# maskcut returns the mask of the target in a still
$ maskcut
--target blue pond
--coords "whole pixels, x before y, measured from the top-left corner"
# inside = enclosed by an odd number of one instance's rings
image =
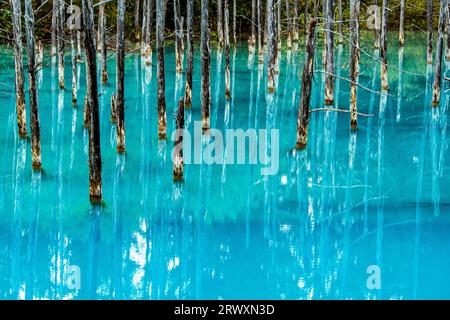
[[[0,249],[0,299],[409,299],[450,298],[450,168],[448,120],[449,96],[444,85],[440,106],[432,109],[430,100],[433,70],[426,65],[425,37],[420,34],[410,35],[404,48],[398,49],[396,33],[389,40],[389,95],[380,95],[379,63],[375,59],[370,33],[362,37],[360,84],[371,91],[358,88],[358,110],[374,117],[359,117],[359,130],[352,134],[348,112],[318,111],[311,114],[309,143],[306,152],[292,152],[296,139],[296,123],[304,55],[303,49],[282,52],[275,96],[266,96],[266,71],[255,61],[249,61],[246,43],[231,51],[232,100],[228,104],[224,98],[224,59],[212,44],[211,87],[211,127],[221,129],[280,129],[278,174],[267,176],[260,175],[261,165],[190,164],[185,166],[184,184],[178,185],[172,182],[172,141],[157,142],[156,67],[144,68],[139,55],[129,54],[126,59],[126,156],[117,156],[115,149],[115,128],[110,122],[110,98],[115,89],[115,56],[108,62],[110,85],[100,87],[100,104],[104,207],[93,207],[89,204],[87,131],[83,127],[83,102],[85,91],[84,63],[79,66],[79,106],[72,109],[70,90],[59,91],[55,67],[45,51],[45,67],[40,71],[39,93],[43,174],[31,173],[30,143],[18,139],[15,110],[13,53],[9,47],[0,49]],[[184,75],[176,76],[174,50],[171,46],[166,49],[168,136],[174,131],[177,100],[184,92]],[[199,51],[196,47],[196,54],[192,110],[185,111],[189,131],[201,117]],[[336,78],[336,108],[349,110],[349,83]],[[336,47],[336,74],[348,79],[349,47]],[[312,91],[312,108],[323,108],[323,76],[317,71]],[[69,89],[71,80],[70,59],[67,54],[66,83]],[[322,69],[320,49],[316,55],[316,70]]]

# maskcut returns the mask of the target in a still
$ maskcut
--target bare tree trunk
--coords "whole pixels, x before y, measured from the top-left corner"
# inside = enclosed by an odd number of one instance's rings
[[[275,35],[276,31],[275,20],[275,8],[273,0],[267,0],[268,24],[268,57],[267,77],[268,93],[275,93],[275,74],[276,52],[276,42]]]
[[[52,59],[57,53],[57,40],[58,28],[57,23],[59,11],[59,0],[54,0],[52,4],[52,24],[51,28],[52,32],[51,37],[51,53]]]
[[[287,29],[287,46],[288,50],[292,48],[292,24],[290,12],[290,0],[286,0],[285,2],[286,10]]]
[[[225,69],[225,99],[229,100],[231,99],[230,82],[230,46],[229,25],[229,7],[228,0],[224,0],[225,16],[225,62],[226,60]]]
[[[281,8],[282,0],[277,0],[277,55],[280,50],[281,52],[282,42],[282,26],[281,24],[282,12]]]
[[[221,49],[224,45],[224,38],[223,19],[223,0],[217,0],[217,31],[219,46]]]
[[[442,72],[442,61],[444,36],[443,34],[444,30],[445,18],[445,13],[447,6],[447,0],[440,0],[440,10],[438,30],[438,39],[436,47],[435,68],[435,72],[433,88],[433,92],[432,105],[434,106],[438,106],[440,101],[441,90]]]
[[[303,71],[302,80],[301,94],[298,115],[297,141],[296,146],[297,149],[301,150],[306,148],[308,139],[309,112],[312,82],[314,67],[314,57],[316,42],[316,16],[310,18],[310,22],[308,36],[308,40],[306,45],[305,60]]]
[[[304,17],[304,19],[305,24],[304,31],[306,35],[308,31],[308,26],[309,18],[308,20],[309,12],[309,0],[305,0],[305,4]]]
[[[433,58],[432,59],[433,43],[432,45],[433,39],[433,7],[432,0],[427,0],[427,62],[428,64],[432,64]]]
[[[142,37],[143,41],[142,46],[142,52],[145,58],[145,64],[148,66],[152,64],[152,55],[151,36],[153,16],[153,0],[144,0],[143,23],[142,30]]]
[[[145,57],[146,44],[148,23],[148,11],[149,1],[151,0],[143,0],[142,22],[141,33],[141,55]]]
[[[298,0],[294,0],[294,33],[293,40],[294,42],[298,42],[299,38],[299,27],[298,29],[299,23],[299,2]]]
[[[263,38],[263,27],[262,20],[263,22],[262,15],[262,1],[264,0],[257,0],[258,18],[258,63],[263,65],[264,61],[264,57]]]
[[[140,18],[140,0],[135,0],[135,15],[134,19],[135,35],[135,39],[138,43],[141,39]],[[144,0],[145,3],[146,0]]]
[[[350,38],[351,42],[350,53],[350,100],[351,122],[351,129],[356,131],[357,127],[357,87],[359,63],[358,54],[358,49],[359,19],[358,21],[359,16],[358,12],[359,4],[358,5],[359,0],[350,0]]]
[[[375,49],[379,49],[380,47],[380,35],[381,21],[379,21],[379,18],[377,14],[374,16],[376,17],[375,21],[374,36],[374,47]],[[374,0],[373,3],[374,6],[378,7],[378,0]]]
[[[125,132],[124,97],[124,64],[125,50],[124,46],[125,42],[125,32],[124,28],[125,16],[125,0],[118,0],[117,15],[117,46],[116,51],[117,57],[116,74],[116,99],[117,121],[116,131],[117,147],[117,153],[125,153]]]
[[[92,204],[100,204],[102,200],[102,168],[101,155],[100,136],[99,113],[97,78],[95,41],[93,4],[92,0],[82,0],[83,14],[83,21],[85,33],[85,45],[87,72],[86,76],[88,79],[87,97],[89,101],[89,160],[90,200]]]
[[[249,50],[252,55],[255,51],[256,37],[256,0],[252,0],[252,11],[251,30],[251,35],[248,42],[249,42]]]
[[[158,107],[158,136],[159,140],[165,140],[166,138],[167,123],[166,116],[165,86],[165,65],[164,61],[165,49],[165,37],[164,33],[165,23],[166,5],[165,0],[157,0],[157,13],[156,11],[157,19],[157,50],[158,54],[157,61],[157,67],[158,87],[157,91]]]
[[[32,6],[32,0],[25,0],[25,23],[27,38],[28,71],[29,79],[29,98],[30,110],[31,132],[31,144],[32,166],[32,170],[41,170],[42,165],[41,162],[41,148],[40,135],[39,110],[38,95],[36,85],[36,75],[35,52],[35,48],[34,25],[35,25],[34,14]]]
[[[110,119],[111,123],[117,123],[117,113],[116,102],[116,98],[115,94],[112,94],[111,97],[111,110]]]
[[[174,148],[173,171],[173,181],[183,181],[183,168],[184,164],[183,159],[183,147],[184,113],[184,107],[183,98],[180,98],[178,104],[178,109],[176,121],[176,135]]]
[[[103,18],[100,21],[99,29],[100,33],[101,46],[102,64],[102,83],[105,84],[108,82],[107,60],[108,59],[107,48],[107,39],[106,16],[104,13],[104,8],[105,4],[100,5],[100,10],[101,14],[99,15]]]
[[[387,28],[388,10],[388,6],[389,0],[383,0],[382,16],[381,27],[380,52],[381,64],[380,68],[381,72],[381,86],[382,90],[387,91],[389,88],[388,82],[387,47]]]
[[[326,40],[326,67],[327,75],[326,73],[325,92],[325,105],[334,105],[334,28],[334,0],[326,0],[327,9],[326,11],[327,15]]]
[[[81,54],[82,49],[81,51],[81,31],[77,30],[77,60],[79,63],[82,59]]]
[[[450,61],[450,1],[447,2],[446,19],[446,34],[445,32],[446,38],[446,61]]]
[[[64,16],[65,10],[65,5],[64,0],[58,0],[59,5],[58,9],[57,30],[57,35],[58,39],[57,43],[58,49],[58,68],[59,82],[59,86],[62,90],[65,86],[64,75],[64,60],[65,40],[65,36],[64,32],[65,20]]]
[[[71,55],[72,77],[72,106],[76,108],[77,102],[77,92],[78,88],[77,77],[77,60],[76,47],[77,35],[77,31],[74,27],[70,30],[71,42],[70,40],[71,48]],[[71,7],[73,4],[73,0],[71,0],[70,3]]]
[[[338,0],[338,20],[339,18],[338,27],[339,38],[338,42],[339,44],[343,44],[343,34],[342,27],[343,21],[342,23],[343,18],[342,7],[342,0]]]
[[[202,114],[202,129],[205,134],[210,128],[210,66],[209,27],[208,0],[201,0],[201,72],[202,76],[201,83],[201,92]]]
[[[176,69],[177,73],[181,74],[183,72],[182,59],[182,33],[181,20],[180,5],[179,0],[175,0],[173,1],[174,7],[174,12],[175,34],[175,45],[176,65]]]
[[[404,44],[404,24],[405,6],[405,0],[400,0],[400,15],[399,34],[399,45],[403,46]]]
[[[188,44],[187,59],[186,81],[185,96],[185,106],[190,109],[192,102],[192,98],[193,64],[194,53],[193,38],[193,20],[194,4],[194,0],[187,0],[187,40]]]
[[[237,41],[237,30],[236,19],[237,11],[236,4],[236,0],[233,0],[233,43],[236,47]]]
[[[12,10],[12,21],[14,41],[15,72],[16,105],[16,109],[18,126],[18,133],[20,137],[25,138],[27,137],[26,112],[24,82],[23,57],[22,39],[21,8],[21,4],[19,0],[11,0],[10,2]]]

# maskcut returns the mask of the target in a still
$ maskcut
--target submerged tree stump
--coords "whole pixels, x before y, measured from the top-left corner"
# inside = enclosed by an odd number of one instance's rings
[[[24,138],[28,137],[27,136],[26,105],[25,104],[24,76],[23,63],[22,31],[21,14],[21,5],[19,0],[10,0],[12,20],[14,43],[15,72],[16,107],[18,130],[19,137]]]
[[[306,46],[305,59],[302,77],[302,81],[301,94],[299,106],[297,126],[297,139],[296,148],[300,150],[305,149],[307,145],[308,136],[309,114],[310,101],[314,66],[314,56],[316,44],[316,17],[312,17],[310,20],[310,24],[308,34],[308,40]]]

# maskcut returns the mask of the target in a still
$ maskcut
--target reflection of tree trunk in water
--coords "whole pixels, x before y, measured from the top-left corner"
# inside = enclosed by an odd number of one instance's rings
[[[404,45],[404,24],[405,6],[405,0],[400,0],[400,13],[399,32],[399,45],[402,46]]]
[[[94,14],[93,11],[93,4],[92,0],[82,0],[83,10],[83,16],[85,35],[86,64],[87,72],[86,76],[88,85],[87,90],[87,95],[89,110],[89,158],[90,180],[90,199],[92,204],[100,204],[102,200],[102,164],[101,159],[100,136],[99,113],[97,78],[95,40],[94,42],[95,36],[93,25]]]
[[[21,5],[20,1],[16,0],[10,0],[11,8],[12,21],[14,41],[15,74],[16,103],[16,108],[18,128],[18,132],[19,136],[23,138],[27,137],[26,112],[24,82],[23,60],[22,49],[22,34],[21,27],[22,29],[21,18]]]
[[[325,0],[327,8],[326,12],[327,16],[326,30],[326,71],[327,69],[325,92],[325,105],[334,105],[334,42],[334,5],[334,0]]]
[[[316,43],[316,18],[312,17],[310,20],[310,24],[308,34],[308,40],[306,48],[304,68],[303,70],[301,94],[299,107],[297,129],[297,139],[296,148],[301,150],[306,148],[307,144],[308,136],[309,112],[312,82],[314,63],[314,55]]]
[[[64,89],[65,85],[64,78],[64,61],[65,39],[64,29],[65,21],[65,5],[64,0],[58,0],[59,5],[58,9],[57,30],[57,36],[58,58],[58,67],[59,83],[60,89]]]
[[[201,76],[201,93],[202,115],[202,129],[204,133],[210,129],[210,60],[209,37],[209,27],[208,0],[201,0]]]
[[[229,26],[229,13],[228,0],[224,0],[225,16],[225,59],[226,63],[225,68],[225,99],[227,100],[231,99],[230,82],[230,47]]]
[[[185,95],[185,107],[190,109],[192,102],[192,95],[193,61],[194,56],[193,33],[193,24],[194,0],[187,0],[187,40],[188,44],[187,61],[186,80]]]
[[[105,6],[103,3],[100,7],[101,17],[99,28],[100,37],[101,43],[100,50],[101,48],[102,62],[102,83],[105,84],[108,82],[107,60],[107,41],[106,20],[106,16],[104,13]]]
[[[165,50],[165,37],[164,33],[165,23],[166,5],[165,0],[157,0],[157,9],[156,13],[157,17],[157,51],[158,55],[157,60],[157,76],[158,80],[157,89],[158,111],[158,140],[166,140],[166,120],[166,112],[165,89],[165,64],[164,60]]]
[[[359,29],[358,14],[359,0],[351,0],[350,5],[351,14],[350,23],[350,36],[351,40],[350,57],[350,100],[351,122],[351,129],[356,131],[357,127],[357,92],[358,72],[359,68],[358,66],[359,62],[357,45],[358,47],[358,37]]]
[[[436,48],[435,67],[435,72],[433,88],[433,93],[432,106],[438,106],[440,101],[441,92],[442,70],[442,59],[444,40],[444,35],[443,37],[445,18],[446,4],[447,0],[441,0],[440,5],[440,10],[438,30],[438,39]]]
[[[382,18],[381,25],[380,53],[381,63],[380,69],[381,73],[381,89],[384,91],[388,91],[389,87],[388,83],[388,79],[387,50],[387,28],[388,10],[388,6],[389,0],[383,0]]]
[[[41,170],[41,148],[40,135],[39,112],[38,95],[36,85],[36,75],[35,52],[34,24],[35,26],[34,14],[31,0],[25,0],[25,23],[27,38],[28,69],[29,79],[29,100],[30,108],[31,136],[32,170]]]
[[[397,110],[396,121],[399,122],[401,118],[401,112],[402,98],[403,86],[402,82],[403,74],[403,62],[404,48],[400,46],[398,56],[398,83],[397,88],[398,86],[397,101]]]
[[[116,66],[116,100],[117,122],[116,130],[117,148],[117,153],[125,153],[125,116],[124,111],[125,107],[124,88],[125,84],[124,79],[124,69],[125,47],[124,49],[125,41],[125,32],[124,28],[125,14],[125,0],[118,0],[118,5],[117,9],[118,13],[117,18],[117,44],[116,53],[117,57]]]
[[[268,16],[267,20],[268,26],[267,31],[268,29],[268,46],[267,50],[268,54],[267,71],[267,84],[268,88],[267,89],[268,93],[275,93],[275,74],[276,52],[276,34],[275,9],[273,0],[267,0],[267,8]]]

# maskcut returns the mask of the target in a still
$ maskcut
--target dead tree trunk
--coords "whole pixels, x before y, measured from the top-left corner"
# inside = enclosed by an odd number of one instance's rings
[[[224,45],[224,37],[223,18],[223,0],[218,0],[217,3],[217,31],[219,48],[222,48]]]
[[[433,9],[432,0],[427,0],[427,62],[428,64],[432,64],[433,59],[432,55],[433,47],[432,41],[433,43]]]
[[[142,31],[142,36],[141,36],[143,40],[142,45],[142,53],[145,58],[145,64],[148,66],[152,64],[152,55],[151,36],[153,17],[153,0],[144,0],[143,22]]]
[[[405,5],[405,0],[400,0],[400,13],[399,32],[399,45],[403,46],[404,44],[404,23]]]
[[[237,28],[236,19],[237,11],[236,4],[236,0],[233,0],[233,43],[236,47],[237,41]]]
[[[117,153],[125,153],[125,124],[124,105],[125,101],[124,96],[124,64],[125,50],[124,46],[125,42],[125,32],[124,28],[125,16],[125,0],[118,0],[117,15],[117,42],[116,53],[117,57],[116,66],[116,71],[117,75],[116,82],[116,99],[117,121],[116,131],[117,147]]]
[[[255,51],[256,37],[256,1],[254,0],[252,0],[252,10],[251,31],[251,35],[248,42],[249,42],[249,50],[252,55]]]
[[[178,109],[176,121],[176,135],[174,148],[173,163],[173,181],[183,181],[183,168],[184,164],[183,159],[183,147],[184,113],[184,107],[183,98],[180,98],[178,104]]]
[[[226,63],[225,68],[225,99],[229,100],[230,98],[231,100],[230,81],[230,46],[229,25],[229,9],[228,0],[224,0],[225,16],[225,59]]]
[[[262,15],[262,0],[257,0],[258,17],[258,21],[257,25],[258,27],[258,63],[263,65],[264,61],[264,57],[263,38],[263,27],[262,20],[263,22]]]
[[[379,49],[380,47],[380,33],[381,23],[379,15],[378,17],[378,12],[376,12],[375,15],[374,37],[374,47],[375,49]],[[373,3],[374,6],[378,8],[378,0],[374,0]]]
[[[166,5],[165,0],[157,0],[157,9],[156,13],[157,17],[157,50],[158,54],[157,61],[157,77],[158,87],[157,91],[158,109],[158,136],[159,140],[166,140],[166,129],[167,125],[166,114],[165,87],[165,65],[164,61],[165,49],[165,34],[164,36]]]
[[[146,37],[148,22],[147,24],[148,18],[147,13],[148,13],[147,9],[149,5],[149,1],[151,0],[143,0],[142,22],[141,33],[141,55],[144,56],[145,56],[146,43]]]
[[[35,25],[34,14],[32,6],[32,0],[25,0],[25,23],[27,39],[28,70],[29,80],[29,99],[30,109],[31,131],[31,144],[32,166],[32,170],[41,170],[42,165],[41,162],[41,148],[40,135],[39,112],[38,95],[36,85],[36,75],[35,52],[35,48],[34,25]]]
[[[21,4],[19,0],[11,0],[10,2],[12,10],[11,9],[14,41],[15,72],[15,79],[16,101],[16,108],[18,128],[18,133],[20,137],[25,138],[27,137],[26,112],[24,82],[23,57],[22,38],[21,9]]]
[[[100,33],[101,46],[102,64],[102,83],[105,84],[108,82],[107,60],[108,59],[107,52],[107,41],[106,20],[106,16],[104,13],[104,5],[103,3],[100,7],[101,16],[102,18],[100,22],[101,23],[99,27]]]
[[[432,105],[434,106],[438,106],[440,101],[441,90],[442,72],[442,60],[444,41],[444,35],[445,13],[447,6],[447,0],[440,0],[440,11],[438,29],[438,39],[436,47],[435,68],[435,72],[433,88],[433,92]]]
[[[65,40],[64,28],[65,24],[65,5],[64,0],[58,0],[59,7],[58,5],[57,33],[58,61],[59,88],[64,89],[65,85],[64,76],[64,62]]]
[[[182,59],[182,35],[181,16],[180,5],[179,0],[175,0],[173,1],[174,7],[174,12],[175,34],[175,45],[176,65],[176,69],[177,73],[181,74],[183,72]]]
[[[308,20],[309,12],[309,0],[305,0],[305,4],[304,17],[304,33],[307,34],[308,30],[308,24],[309,18]]]
[[[135,35],[135,39],[138,43],[141,39],[140,20],[140,0],[136,0],[135,3],[135,15],[134,19]],[[144,0],[145,3],[146,0]]]
[[[202,76],[201,81],[201,92],[202,114],[202,129],[205,134],[210,128],[210,59],[209,36],[209,27],[208,0],[201,0],[201,72]]]
[[[267,78],[268,88],[267,88],[269,93],[275,93],[275,74],[276,52],[276,43],[275,34],[276,30],[275,19],[275,8],[273,0],[267,0],[267,6],[268,20],[267,18],[268,26],[268,47],[267,51],[268,55]]]
[[[351,123],[351,129],[356,131],[357,127],[357,92],[358,70],[358,65],[359,61],[358,56],[358,41],[359,25],[358,4],[359,0],[350,0],[350,42],[351,40],[350,49],[350,101]]]
[[[389,0],[383,0],[382,16],[381,27],[380,52],[381,64],[380,68],[381,72],[381,87],[383,91],[388,91],[389,87],[388,82],[388,76],[387,53],[387,28],[388,10],[388,6]]]
[[[193,71],[193,60],[194,56],[193,35],[193,20],[194,4],[194,0],[187,0],[187,40],[188,44],[187,59],[186,82],[185,93],[185,106],[190,109],[192,102],[192,93]]]
[[[281,8],[282,0],[278,0],[277,3],[277,55],[278,57],[278,52],[281,51],[282,45],[282,26],[281,24],[282,12]]]
[[[290,0],[286,0],[285,3],[287,26],[287,46],[288,50],[291,49],[292,45],[292,24],[290,12]]]
[[[316,17],[311,17],[308,34],[308,40],[306,45],[305,60],[302,77],[302,81],[301,94],[298,115],[297,141],[296,148],[300,150],[305,149],[307,145],[308,136],[309,114],[310,101],[314,66],[314,57],[316,42]]]
[[[326,0],[327,9],[326,11],[327,15],[326,40],[326,69],[325,96],[325,105],[334,105],[334,24],[334,0]]]
[[[89,188],[90,196],[90,200],[92,204],[100,204],[102,200],[102,166],[101,155],[100,136],[99,113],[96,60],[96,50],[95,41],[93,4],[92,0],[82,0],[83,14],[83,20],[85,35],[84,39],[85,45],[87,72],[86,76],[88,79],[87,97],[89,101],[89,160],[89,176],[90,184]]]
[[[338,25],[338,29],[339,37],[338,42],[339,44],[343,44],[343,34],[342,27],[343,21],[342,23],[343,18],[342,5],[342,0],[338,0],[338,18],[339,20]]]
[[[299,22],[298,17],[299,19],[299,2],[298,0],[294,0],[294,33],[293,40],[294,42],[298,42],[299,38],[299,27],[298,29]]]
[[[445,57],[446,55],[446,61],[450,61],[450,1],[447,2],[446,19],[446,33],[445,31],[446,39],[446,52]]]
[[[52,4],[52,23],[51,28],[52,32],[51,37],[51,53],[52,59],[57,53],[57,36],[58,30],[57,23],[59,11],[59,0],[54,0]]]
[[[76,48],[77,34],[77,30],[76,30],[73,25],[70,31],[71,42],[70,40],[71,48],[71,55],[72,77],[72,106],[76,108],[77,102],[77,92],[78,88],[77,79],[77,57]],[[73,5],[73,1],[71,0],[70,3],[71,7]]]

